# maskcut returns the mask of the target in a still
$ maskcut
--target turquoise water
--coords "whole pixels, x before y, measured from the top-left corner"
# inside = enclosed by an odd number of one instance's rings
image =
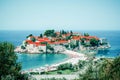
[[[67,57],[66,55],[60,54],[46,54],[48,55],[44,54],[17,54],[18,58],[18,61],[22,63],[22,68],[23,70],[33,68],[35,68],[46,65],[47,64],[48,64],[51,65],[49,64],[57,63],[61,61],[66,59]],[[110,44],[111,44],[111,48],[107,50],[102,50],[98,51],[98,54],[97,52],[96,57],[102,57],[100,56],[109,57],[115,57],[120,56],[120,31],[76,31],[78,32],[82,32],[82,33],[86,32],[90,34],[91,35],[97,36],[99,37],[103,37],[107,38]],[[32,33],[34,35],[38,35],[44,31],[0,31],[0,41],[7,41],[12,43],[16,46],[20,45],[21,44],[24,39],[25,41],[26,36]]]
[[[67,57],[67,55],[61,54],[19,54],[18,52],[17,56],[18,54],[18,62],[22,62],[22,69],[24,70],[32,68],[37,68],[41,66],[45,66],[46,64],[49,65],[54,64],[52,63],[57,63],[61,61],[66,59]]]
[[[61,61],[66,59],[68,56],[63,54],[17,54],[18,58],[18,62],[21,62],[22,66],[22,70],[24,70],[32,68],[36,68],[41,66],[45,66],[46,64],[51,65],[49,64],[57,63]],[[0,31],[1,36],[0,37],[0,41],[7,41],[12,43],[16,46],[20,45],[21,44],[23,40],[25,40],[27,35],[31,34],[36,35],[40,35],[40,33],[44,32],[42,31]]]
[[[84,31],[85,33],[86,32],[90,34],[90,35],[97,36],[100,38],[106,37],[105,38],[107,39],[111,46],[111,48],[106,50],[99,50],[97,54],[96,53],[96,57],[108,57],[112,58],[120,56],[120,31]],[[78,32],[84,32],[82,31],[81,31]]]

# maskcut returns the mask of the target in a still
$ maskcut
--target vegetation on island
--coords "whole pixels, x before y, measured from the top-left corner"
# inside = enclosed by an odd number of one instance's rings
[[[86,38],[81,38],[80,40],[76,40],[76,44],[72,43],[70,45],[72,49],[73,49],[79,46],[79,42],[81,39],[81,44],[86,47],[91,47],[98,46],[99,42],[99,40],[97,40],[94,38],[90,39],[90,42],[86,43]],[[62,30],[61,29],[59,37],[62,37],[63,34],[67,34],[70,33],[70,35],[68,36],[66,36],[65,40],[71,40],[72,36],[76,36],[77,35],[73,35],[73,31],[72,30],[69,32]],[[52,31],[54,32],[54,30],[50,30],[46,30],[44,34],[47,32],[50,33]],[[84,36],[89,37],[90,35],[88,33],[84,33]],[[54,35],[54,33],[52,33],[50,34]],[[66,46],[68,47],[67,44]],[[78,34],[78,36],[79,36],[79,35]]]
[[[52,30],[47,30],[42,34],[41,32],[39,36],[34,36],[33,34],[29,34],[26,38],[28,38],[22,42],[24,43],[19,47],[21,47],[21,51],[20,49],[17,50],[19,50],[18,52],[38,53],[50,53],[52,52],[57,53],[63,51],[65,50],[63,49],[68,49],[78,51],[76,50],[87,51],[94,51],[101,47],[108,47],[108,45],[107,44],[103,45],[101,44],[105,44],[100,42],[100,38],[99,38],[95,36],[91,36],[90,34],[86,33],[83,34],[74,32],[72,30],[70,31],[61,30],[56,32],[53,28]],[[55,46],[62,46],[62,49],[56,51]],[[32,50],[31,52],[31,48],[34,49],[39,49],[37,50]],[[42,47],[45,46],[44,48]]]
[[[38,37],[43,38],[43,34],[39,34],[41,35]]]
[[[84,33],[84,36],[89,36],[89,34],[88,33]]]
[[[56,37],[56,34],[54,30],[46,30],[44,33],[45,36],[50,37]]]
[[[99,40],[97,40],[93,38],[91,39],[90,40],[90,45],[93,46],[98,46]]]

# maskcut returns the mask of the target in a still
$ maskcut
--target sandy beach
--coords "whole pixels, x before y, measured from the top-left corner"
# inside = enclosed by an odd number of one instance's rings
[[[85,54],[80,53],[69,50],[65,50],[65,51],[61,53],[68,55],[70,57],[64,61],[50,65],[45,65],[45,67],[41,67],[27,70],[21,71],[21,73],[25,73],[34,72],[39,72],[48,71],[57,70],[57,67],[62,64],[68,63],[72,63],[73,65],[78,63],[80,59],[81,60],[87,60],[87,56],[85,56]]]

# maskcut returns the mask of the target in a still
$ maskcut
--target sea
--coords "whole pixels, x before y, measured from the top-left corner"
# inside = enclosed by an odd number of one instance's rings
[[[63,54],[24,54],[16,53],[18,57],[18,60],[16,60],[22,64],[22,70],[28,70],[26,69],[36,68],[44,66],[53,64],[63,61],[68,58],[68,56]],[[100,38],[106,38],[110,44],[111,46],[112,47],[106,50],[99,50],[97,54],[94,56],[99,57],[114,58],[120,56],[120,31],[82,31],[78,30],[74,32],[84,33],[88,33],[93,36],[96,36]],[[44,31],[19,31],[13,30],[15,31],[4,30],[2,31],[1,29],[0,34],[0,42],[5,42],[3,41],[12,42],[10,43],[14,44],[15,47],[21,45],[24,39],[25,41],[26,37],[27,36],[30,34],[34,34],[32,35],[38,36],[42,33],[44,33]]]

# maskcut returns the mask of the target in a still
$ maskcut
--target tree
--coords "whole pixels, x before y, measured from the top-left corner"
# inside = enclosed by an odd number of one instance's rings
[[[66,64],[62,64],[58,66],[58,70],[63,70],[67,69],[72,70],[74,69],[72,64],[70,63],[64,63]]]
[[[80,80],[120,80],[120,57],[118,57],[114,59],[102,58],[102,61],[98,62],[100,61],[96,62],[94,63],[96,63],[95,67],[93,65],[92,67],[92,63],[90,66],[86,72],[86,73],[82,75],[82,79],[80,76]],[[94,68],[96,67],[96,71],[94,71]]]
[[[54,30],[46,30],[44,34],[45,35],[49,37],[56,37],[56,34]]]
[[[84,36],[89,36],[89,34],[88,33],[84,33]]]
[[[26,49],[26,47],[22,45],[21,48],[22,49]]]
[[[26,38],[33,36],[33,34],[28,34],[30,35],[26,36]]]
[[[78,64],[79,68],[83,68],[87,62],[85,61],[79,60]]]
[[[95,38],[91,38],[93,39],[90,39],[90,42],[91,46],[98,46],[98,40],[95,39]]]
[[[71,38],[71,36],[67,36],[66,39],[66,40],[70,40]]]
[[[120,57],[118,57],[114,59],[113,64],[112,63],[109,69],[108,75],[109,79],[114,80],[119,80],[120,78]]]
[[[71,36],[73,35],[72,29],[70,32]]]
[[[31,39],[34,43],[36,41],[35,37],[32,37]]]
[[[79,40],[77,40],[76,43],[76,47],[79,47]]]
[[[14,52],[14,47],[11,43],[5,42],[0,42],[0,78],[3,80],[10,78],[8,79],[10,80],[14,80],[23,79],[23,75],[20,73],[21,68],[21,64],[16,61],[17,60],[17,56]]]
[[[62,34],[66,34],[67,32],[63,30],[61,32]]]
[[[81,38],[81,44],[84,45],[85,45],[85,41],[86,39],[85,38]]]
[[[99,67],[99,79],[107,79],[107,74],[109,71],[110,65],[111,63],[112,62],[107,59],[103,59],[102,65]]]
[[[44,37],[42,36],[44,35],[40,34],[40,38]]]
[[[51,47],[51,45],[47,44],[46,48],[52,51],[54,51],[54,49],[55,48]]]
[[[113,61],[108,59],[104,59],[104,61],[102,65],[99,70],[100,74],[99,72],[100,75],[99,76],[100,79],[115,80],[119,80],[120,78],[120,57],[118,57],[113,60]]]

